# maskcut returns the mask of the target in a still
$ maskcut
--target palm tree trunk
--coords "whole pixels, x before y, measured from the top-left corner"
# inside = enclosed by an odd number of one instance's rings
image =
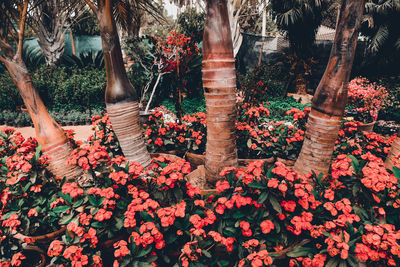
[[[112,12],[112,0],[106,0],[101,9],[98,9],[97,14],[102,42],[103,51],[107,77],[107,85],[105,98],[107,111],[123,152],[128,161],[134,162],[138,162],[145,167],[149,165],[151,160],[150,155],[147,151],[139,121],[139,107],[138,98],[135,90],[128,78],[124,66],[118,33]]]
[[[305,95],[307,94],[307,82],[305,78],[304,69],[298,69],[297,67],[295,77],[295,88],[296,94]]]
[[[294,167],[295,170],[303,174],[313,171],[317,173],[327,173],[331,163],[331,159],[347,101],[347,86],[350,76],[362,18],[364,5],[364,0],[342,0],[342,3],[338,18],[335,37],[327,67],[313,98],[312,107],[307,126],[303,147]]]
[[[388,169],[393,169],[393,159],[398,156],[400,155],[400,130],[398,133],[398,137],[397,137],[392,145],[391,149],[385,162],[385,164]]]
[[[235,96],[236,84],[235,61],[233,57],[233,48],[229,20],[227,11],[226,0],[207,0],[207,16],[204,34],[203,47],[203,85],[206,102],[207,116],[207,139],[205,165],[206,177],[208,185],[213,186],[218,179],[218,174],[224,167],[231,166],[237,166],[238,160],[237,155],[235,129],[236,107],[236,100]]]
[[[48,157],[49,161],[48,169],[55,175],[59,177],[67,177],[68,180],[78,179],[82,174],[83,171],[74,166],[67,165],[67,161],[69,158],[72,150],[68,142],[63,130],[54,120],[50,115],[33,85],[31,77],[25,65],[21,59],[16,60],[6,60],[5,65],[9,72],[14,82],[18,88],[25,105],[30,115],[33,122],[37,139],[39,144],[42,145],[42,152]],[[89,181],[85,181],[81,178],[77,181],[82,185],[86,185]]]

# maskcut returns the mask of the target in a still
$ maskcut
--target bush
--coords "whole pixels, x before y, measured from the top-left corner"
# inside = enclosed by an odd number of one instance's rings
[[[260,103],[265,101],[272,97],[286,97],[285,83],[288,79],[288,73],[284,70],[283,66],[275,65],[274,66],[268,65],[264,65],[259,67],[258,66],[252,69],[245,74],[238,74],[238,88],[248,93],[252,93],[250,88],[258,88],[257,83],[262,82],[264,86],[260,87],[264,92],[260,95],[259,102]],[[267,93],[265,93],[263,88],[267,88]]]
[[[23,103],[18,91],[17,87],[14,84],[8,72],[4,71],[5,72],[0,72],[0,110],[12,110],[16,109],[17,106],[23,105]]]
[[[387,107],[386,110],[381,111],[379,115],[379,119],[385,120],[388,121],[395,121],[400,124],[400,111],[399,113],[400,107],[400,76],[394,76],[392,77],[386,77],[379,80],[378,83],[382,85],[388,89],[390,97],[390,101],[387,103]]]
[[[400,164],[396,162],[393,171],[387,170],[381,158],[373,155],[376,148],[368,145],[359,153],[344,151],[338,153],[331,170],[326,176],[311,174],[304,177],[279,162],[270,168],[261,161],[252,162],[245,168],[227,167],[220,174],[222,180],[216,183],[216,192],[203,196],[200,188],[195,187],[184,179],[190,171],[190,165],[182,159],[160,156],[154,159],[147,170],[135,162],[130,163],[122,156],[107,116],[93,118],[94,134],[86,143],[74,143],[70,136],[74,149],[68,163],[80,168],[93,177],[95,183],[85,188],[78,186],[76,182],[58,178],[45,171],[48,158],[43,156],[35,139],[25,139],[11,129],[0,130],[0,206],[1,242],[0,266],[34,266],[26,251],[27,247],[39,247],[53,264],[59,266],[216,266],[359,266],[363,263],[367,266],[395,266],[400,260],[400,218],[399,214],[400,202],[399,188]],[[64,229],[56,239],[47,243],[29,237],[44,234],[59,228]],[[376,138],[369,138],[373,144]],[[18,239],[16,233],[24,237]]]
[[[302,104],[297,102],[294,98],[291,97],[287,98],[274,98],[267,102],[268,106],[267,106],[270,112],[270,116],[271,120],[291,120],[292,117],[286,115],[286,111],[290,110],[290,109],[294,108],[302,110],[307,106],[310,106],[310,104]]]
[[[206,108],[204,96],[200,98],[188,98],[183,100],[182,103],[182,109],[184,114],[191,114],[199,112],[206,112]],[[175,105],[171,99],[167,99],[162,102],[163,107],[164,106],[169,110],[174,113],[176,113]]]
[[[59,110],[68,110],[72,109],[83,110],[95,107],[104,106],[104,97],[106,85],[106,76],[104,70],[99,70],[95,68],[82,68],[59,66],[55,68],[43,65],[31,73],[34,85],[47,108]],[[20,96],[17,88],[14,84],[8,72],[0,73],[0,110],[16,110],[17,106],[24,105]]]

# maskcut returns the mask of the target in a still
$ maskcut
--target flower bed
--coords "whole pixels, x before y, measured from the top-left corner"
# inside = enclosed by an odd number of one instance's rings
[[[360,261],[370,266],[395,266],[400,260],[400,184],[400,161],[395,159],[394,174],[385,169],[382,159],[387,152],[380,146],[391,142],[376,135],[368,134],[355,138],[359,133],[353,124],[347,124],[340,134],[344,141],[339,140],[331,173],[317,177],[311,174],[303,177],[279,162],[269,169],[261,160],[251,163],[245,168],[227,168],[219,174],[225,179],[217,183],[217,193],[202,196],[201,190],[186,182],[184,177],[190,172],[190,165],[180,158],[156,157],[148,170],[135,163],[127,163],[122,155],[106,116],[94,118],[95,134],[85,143],[73,142],[73,135],[69,132],[69,137],[75,148],[69,164],[76,164],[94,178],[95,183],[87,188],[80,188],[76,182],[54,177],[45,170],[47,162],[34,139],[26,139],[9,128],[0,133],[1,194],[0,264],[17,266],[29,261],[25,249],[27,243],[46,253],[48,262],[61,266],[128,266],[141,265],[172,266],[176,263],[180,266],[260,266],[264,265],[287,266],[335,266],[340,265],[357,266]],[[21,242],[14,238],[16,232],[30,237],[66,227],[66,231],[48,245],[27,238]],[[354,145],[342,148],[353,139]]]
[[[358,77],[349,82],[348,89],[348,98],[349,112],[354,114],[356,120],[365,123],[371,123],[377,120],[379,111],[386,107],[389,96],[387,89],[382,86],[372,83],[368,80],[366,78]]]
[[[304,111],[293,108],[286,112],[287,117],[287,121],[273,121],[269,119],[269,110],[265,105],[251,106],[248,104],[241,104],[238,108],[238,119],[236,123],[237,143],[238,154],[240,159],[268,159],[272,157],[288,160],[295,160],[300,152],[304,135],[305,125],[310,108],[306,107]],[[175,120],[170,120],[168,116],[164,117],[162,112],[156,110],[144,126],[145,136],[147,140],[148,147],[151,152],[164,152],[172,150],[185,151],[195,154],[202,155],[205,153],[206,136],[206,116],[203,112],[184,116],[181,123]]]

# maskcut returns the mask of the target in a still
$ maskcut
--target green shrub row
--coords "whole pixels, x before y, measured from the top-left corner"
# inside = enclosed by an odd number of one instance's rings
[[[95,107],[104,106],[104,96],[106,85],[106,78],[105,71],[94,68],[70,68],[61,66],[53,67],[42,66],[31,72],[33,82],[41,97],[44,102],[49,109],[62,110],[84,110]],[[14,84],[8,73],[5,71],[0,73],[0,110],[9,110],[13,111],[23,104],[17,88]]]

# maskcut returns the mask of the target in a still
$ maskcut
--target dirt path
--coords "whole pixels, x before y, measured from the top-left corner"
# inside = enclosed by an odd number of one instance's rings
[[[91,125],[85,125],[83,126],[63,126],[63,129],[67,130],[71,129],[75,131],[75,139],[78,140],[84,141],[93,133]],[[26,138],[31,137],[35,137],[35,131],[33,127],[24,127],[18,128],[5,125],[0,125],[0,130],[9,127],[16,129],[16,131],[23,133],[21,134]]]

